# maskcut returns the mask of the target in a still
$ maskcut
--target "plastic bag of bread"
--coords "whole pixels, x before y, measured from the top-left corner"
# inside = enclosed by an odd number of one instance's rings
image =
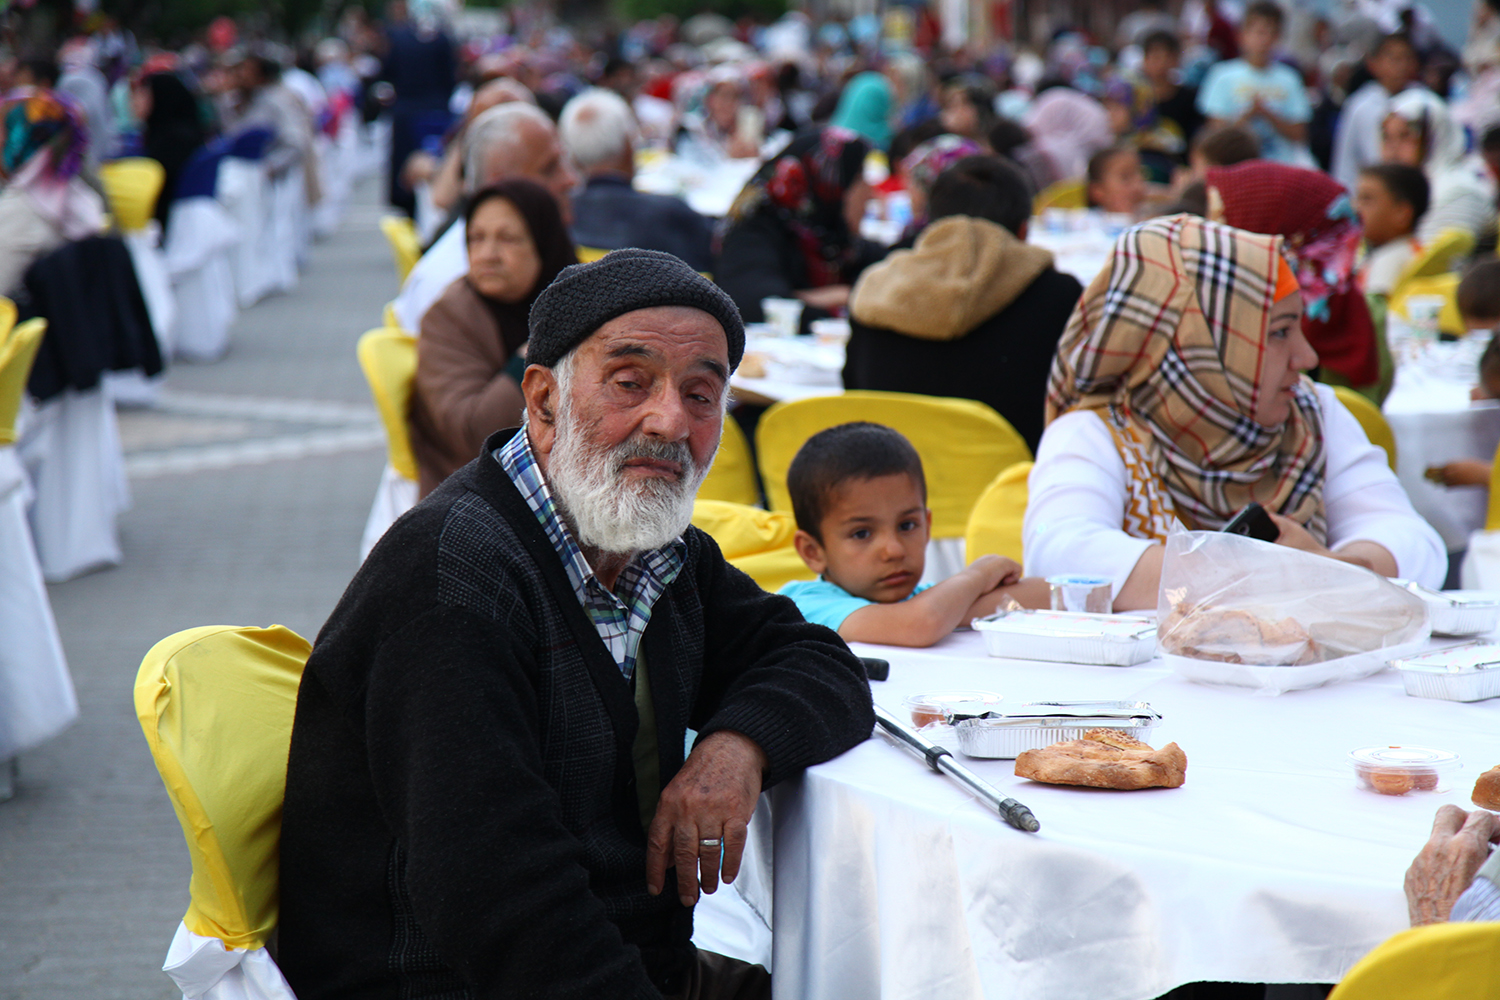
[[[1344,562],[1239,535],[1214,532],[1190,532],[1179,528],[1169,534],[1164,557],[1158,608],[1158,645],[1166,663],[1192,680],[1249,687],[1272,694],[1366,676],[1385,668],[1388,660],[1418,650],[1429,636],[1428,610],[1422,599],[1371,571]]]

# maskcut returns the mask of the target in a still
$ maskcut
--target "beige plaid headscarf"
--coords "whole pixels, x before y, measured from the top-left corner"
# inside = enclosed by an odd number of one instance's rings
[[[1072,409],[1095,410],[1110,428],[1127,470],[1130,494],[1123,526],[1132,536],[1164,540],[1173,515],[1194,529],[1217,530],[1251,500],[1303,523],[1315,537],[1326,543],[1326,519],[1323,501],[1325,462],[1321,415],[1311,381],[1302,378],[1289,419],[1280,427],[1263,427],[1252,419],[1259,396],[1258,379],[1278,273],[1281,237],[1253,234],[1185,215],[1150,220],[1121,234],[1108,262],[1077,304],[1057,349],[1049,384],[1047,422]]]

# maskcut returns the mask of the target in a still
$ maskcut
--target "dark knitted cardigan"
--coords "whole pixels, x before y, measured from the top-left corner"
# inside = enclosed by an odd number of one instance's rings
[[[289,759],[281,848],[280,963],[298,998],[654,997],[676,990],[693,957],[691,911],[680,906],[671,874],[661,896],[649,896],[631,750],[637,723],[632,691],[572,592],[563,567],[530,509],[490,452],[515,431],[492,435],[481,454],[393,526],[359,571],[318,638],[301,684]],[[684,568],[657,603],[643,640],[658,734],[660,779],[664,786],[682,766],[685,730],[742,732],[761,747],[770,761],[765,786],[844,751],[870,735],[874,717],[862,667],[832,631],[805,623],[790,600],[766,593],[725,561],[709,536],[690,528]]]

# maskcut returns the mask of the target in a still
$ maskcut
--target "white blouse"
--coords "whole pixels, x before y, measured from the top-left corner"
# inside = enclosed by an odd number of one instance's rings
[[[1121,528],[1128,495],[1127,471],[1104,420],[1091,411],[1073,411],[1054,420],[1044,431],[1029,480],[1029,498],[1023,529],[1025,572],[1030,576],[1077,573],[1111,577],[1117,595],[1142,554],[1155,542],[1127,535]],[[1414,509],[1388,464],[1386,452],[1369,442],[1359,424],[1326,385],[1315,386],[1323,417],[1327,469],[1324,493],[1329,532],[1328,547],[1335,551],[1354,541],[1367,540],[1385,547],[1395,559],[1400,577],[1440,588],[1447,575],[1448,557],[1440,536]]]

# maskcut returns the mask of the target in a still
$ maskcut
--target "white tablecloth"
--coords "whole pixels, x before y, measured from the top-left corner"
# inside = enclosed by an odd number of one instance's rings
[[[726,160],[712,165],[695,162],[675,154],[653,153],[642,157],[638,164],[633,186],[643,192],[681,197],[699,214],[712,218],[722,218],[727,214],[735,199],[762,162],[755,158]]]
[[[1155,661],[1132,668],[1083,667],[988,658],[974,633],[957,633],[929,651],[855,647],[892,661],[891,680],[871,685],[877,702],[899,714],[903,696],[938,689],[979,688],[1001,692],[1009,705],[1037,699],[1144,698],[1165,716],[1151,743],[1179,742],[1189,761],[1185,787],[1129,793],[1047,786],[1014,778],[1012,761],[963,761],[983,778],[1033,809],[1043,828],[1033,836],[1015,831],[949,780],[879,736],[773,790],[754,822],[774,827],[774,879],[742,878],[740,889],[755,908],[774,915],[774,991],[778,1000],[840,996],[917,998],[1024,997],[1028,1000],[1145,1000],[1192,981],[1333,982],[1370,949],[1407,924],[1402,875],[1429,834],[1433,814],[1443,802],[1466,806],[1475,775],[1500,761],[1500,700],[1466,705],[1407,697],[1396,674],[1276,697],[1183,682]],[[1436,746],[1458,752],[1465,765],[1448,792],[1391,798],[1356,789],[1345,755],[1356,747],[1389,744]],[[698,919],[706,940],[715,915],[707,909]]]
[[[1052,251],[1054,255],[1054,266],[1060,272],[1072,275],[1086,288],[1101,269],[1109,257],[1116,239],[1124,227],[1119,221],[1106,221],[1102,214],[1092,210],[1060,210],[1032,219],[1027,234],[1027,242]]]
[[[1467,547],[1470,533],[1484,526],[1489,492],[1483,487],[1445,487],[1426,480],[1423,473],[1430,466],[1461,458],[1491,459],[1500,443],[1500,405],[1493,401],[1471,402],[1469,393],[1476,379],[1472,366],[1452,367],[1435,373],[1412,367],[1401,367],[1383,409],[1397,443],[1397,476],[1416,509],[1441,534],[1450,553]]]

